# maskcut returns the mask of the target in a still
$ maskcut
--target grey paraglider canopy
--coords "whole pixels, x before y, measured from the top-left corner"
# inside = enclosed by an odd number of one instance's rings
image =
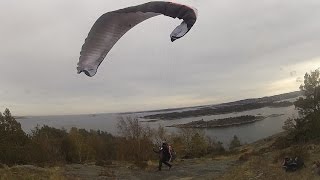
[[[113,11],[104,14],[95,22],[88,35],[82,48],[77,69],[79,73],[84,72],[86,75],[91,77],[95,75],[99,66],[105,57],[119,39],[128,31],[136,25],[150,18],[161,14],[169,17],[183,19],[182,23],[174,29],[170,36],[172,42],[184,36],[192,27],[196,21],[197,17],[196,10],[188,6],[170,2],[154,1],[143,4]]]

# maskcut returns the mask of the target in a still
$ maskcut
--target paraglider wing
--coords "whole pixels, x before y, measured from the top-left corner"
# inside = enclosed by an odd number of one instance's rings
[[[171,33],[170,37],[172,42],[184,36],[189,31],[196,21],[197,17],[196,12],[194,9],[184,5],[169,2],[155,1],[114,11],[103,14],[94,24],[87,37],[81,51],[77,69],[79,73],[84,72],[86,75],[91,77],[95,75],[99,66],[105,57],[119,39],[128,31],[136,25],[152,17],[162,14],[169,17],[183,19],[183,22]]]

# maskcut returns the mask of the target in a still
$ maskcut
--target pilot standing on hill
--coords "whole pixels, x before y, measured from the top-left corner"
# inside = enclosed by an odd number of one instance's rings
[[[159,154],[159,168],[158,166],[159,171],[161,171],[162,163],[163,163],[169,167],[169,171],[170,170],[172,166],[169,162],[172,157],[172,155],[170,153],[169,149],[168,144],[164,142],[161,147],[160,147],[158,151],[154,149],[153,150],[154,152]]]

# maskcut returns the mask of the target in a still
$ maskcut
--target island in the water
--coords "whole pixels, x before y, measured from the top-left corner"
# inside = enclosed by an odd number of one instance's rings
[[[259,116],[247,115],[234,117],[230,117],[221,119],[217,119],[213,120],[205,121],[202,119],[197,121],[193,121],[185,124],[177,124],[169,126],[166,127],[170,127],[187,128],[217,128],[226,127],[235,126],[252,123],[262,120],[268,117],[274,117],[284,115],[282,114],[273,114],[269,116]]]

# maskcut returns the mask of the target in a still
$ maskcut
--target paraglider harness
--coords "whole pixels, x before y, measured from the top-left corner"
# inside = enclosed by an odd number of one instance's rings
[[[168,145],[168,150],[171,158],[170,158],[169,162],[173,162],[176,158],[176,156],[177,156],[175,151],[174,150],[171,145]]]
[[[173,162],[176,158],[177,155],[172,146],[167,143],[163,143],[162,146],[159,147],[159,151],[157,151],[153,150],[155,151],[153,152],[160,153],[160,151],[163,151],[163,155],[168,158],[167,161],[169,162]]]
[[[304,161],[300,158],[296,157],[294,159],[292,158],[286,157],[283,161],[282,166],[286,171],[287,172],[292,172],[297,170],[303,167],[305,167]]]

